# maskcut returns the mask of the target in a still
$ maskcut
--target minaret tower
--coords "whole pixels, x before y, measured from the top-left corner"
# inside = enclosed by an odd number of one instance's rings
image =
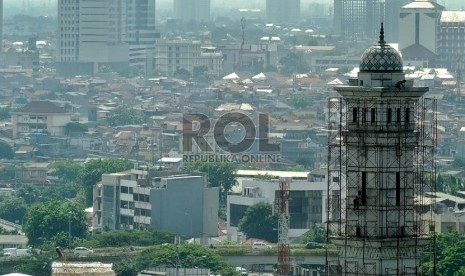
[[[341,182],[336,188],[328,184],[328,238],[338,249],[338,260],[332,264],[328,262],[328,275],[417,275],[421,255],[424,247],[430,240],[429,227],[422,227],[422,221],[428,221],[415,211],[415,207],[427,192],[434,192],[434,185],[423,182],[426,173],[434,174],[434,142],[435,112],[428,112],[425,102],[434,110],[434,105],[423,98],[423,94],[428,91],[428,87],[413,87],[413,80],[406,80],[403,70],[403,62],[399,53],[385,42],[383,24],[382,24],[378,43],[365,50],[361,58],[359,78],[349,79],[348,86],[339,86],[334,89],[343,97],[336,101],[330,99],[329,103],[340,110],[334,121],[329,122],[330,129],[328,167],[330,175],[334,175],[334,171],[339,171]]]

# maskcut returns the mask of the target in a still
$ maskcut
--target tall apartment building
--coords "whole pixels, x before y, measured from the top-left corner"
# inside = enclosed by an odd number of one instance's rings
[[[419,1],[417,0],[404,5],[401,10],[399,25],[399,44],[405,66],[406,65],[425,67],[429,67],[429,63],[437,58],[437,49],[436,45],[437,33],[441,13],[445,8],[434,1],[424,0]]]
[[[155,0],[132,1],[114,0],[103,0],[99,1],[89,0],[59,0],[57,5],[58,11],[58,35],[57,56],[58,70],[65,74],[94,73],[106,66],[116,70],[127,67],[130,63],[134,65],[145,66],[147,51],[153,50],[153,46],[157,36],[155,30]]]
[[[266,18],[268,23],[280,23],[278,24],[287,23],[298,23],[300,20],[300,0],[285,0],[287,1],[279,0],[266,0]]]
[[[210,16],[211,0],[174,0],[173,2],[174,18],[186,22],[194,21],[201,22],[206,22],[210,20]]]
[[[463,71],[465,68],[463,65],[465,60],[465,11],[442,11],[439,24],[437,47],[437,53],[439,56],[439,62],[440,66],[443,66],[453,70],[459,70]]]
[[[334,14],[333,27],[334,33],[343,37],[348,40],[367,39],[371,39],[375,38],[377,34],[372,27],[380,24],[384,17],[385,13],[385,0],[334,0]]]
[[[151,178],[146,170],[133,169],[126,172],[103,174],[101,182],[94,187],[93,222],[94,231],[101,230],[105,231],[125,228],[136,229],[148,229],[168,231],[187,237],[196,237],[217,236],[217,231],[219,200],[219,188],[213,188],[207,187],[204,176],[180,175],[173,175]]]
[[[156,44],[156,48],[151,67],[147,71],[155,71],[167,73],[173,75],[178,69],[184,69],[192,73],[195,67],[205,66],[210,74],[218,76],[222,73],[223,67],[223,56],[215,47],[203,46],[202,45],[201,41],[191,40],[178,40],[160,39]]]
[[[156,39],[159,38],[159,34],[156,30],[155,25],[155,0],[126,0],[127,7],[126,8],[127,12],[126,21],[126,40],[129,45],[129,58],[130,66],[134,66],[141,70],[146,71],[147,58],[154,52]]]

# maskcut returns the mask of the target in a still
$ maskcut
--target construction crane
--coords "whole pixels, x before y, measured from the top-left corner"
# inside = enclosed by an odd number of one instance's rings
[[[290,271],[290,253],[288,237],[289,225],[289,212],[288,208],[289,204],[289,197],[290,177],[279,177],[279,194],[276,200],[276,206],[278,213],[278,265],[277,274],[281,276],[288,276]]]

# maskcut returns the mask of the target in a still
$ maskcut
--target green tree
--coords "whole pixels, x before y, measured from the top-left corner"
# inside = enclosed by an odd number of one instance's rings
[[[187,69],[181,68],[175,71],[173,76],[176,78],[184,80],[189,80],[192,76],[190,72]]]
[[[160,231],[145,231],[125,229],[126,230],[116,230],[102,233],[93,237],[90,243],[94,247],[112,247],[135,246],[147,246],[168,243],[174,241],[174,234],[168,232]]]
[[[135,260],[131,259],[127,260],[113,264],[112,268],[115,272],[117,276],[137,276],[141,269],[139,265]]]
[[[71,122],[65,125],[65,133],[68,135],[75,133],[83,133],[88,131],[88,126],[85,124],[84,124],[77,122]]]
[[[454,232],[443,233],[437,234],[435,238],[436,240],[434,250],[436,254],[436,275],[453,276],[461,276],[464,271],[465,273],[465,235]],[[432,256],[429,253],[420,268],[421,275],[431,275],[434,268]],[[433,244],[430,244],[426,251],[432,251]]]
[[[181,267],[188,267],[209,268],[213,273],[222,275],[223,276],[236,276],[235,272],[232,267],[227,264],[222,258],[222,257],[205,247],[200,245],[184,244],[179,245],[178,251],[175,244],[166,244],[164,245],[154,246],[144,250],[140,254],[137,258],[138,263],[140,268],[144,269],[150,267],[154,267],[162,265],[170,267],[176,267],[177,254],[176,251],[179,253],[179,258]]]
[[[272,205],[268,203],[262,202],[248,207],[245,212],[244,217],[240,219],[239,224],[239,230],[243,232],[248,238],[253,238],[262,239],[271,242],[277,242],[278,238],[277,234],[278,220],[277,216],[273,216],[272,211]]]
[[[32,275],[52,275],[52,270],[51,266],[52,262],[56,257],[54,252],[44,252],[40,254],[33,252],[32,256],[27,257],[20,262],[21,263],[13,268],[15,272],[27,274]]]
[[[14,153],[12,147],[5,142],[6,141],[0,140],[0,158],[11,159],[14,157]]]
[[[119,107],[112,111],[107,119],[106,118],[107,122],[110,126],[118,126],[134,124],[141,124],[145,121],[144,117],[138,114],[135,109],[123,107]]]
[[[94,159],[84,164],[80,177],[82,185],[83,185],[86,197],[86,205],[88,206],[92,205],[93,195],[93,187],[101,180],[102,174],[107,173],[112,173],[125,171],[130,169],[134,166],[132,162],[126,159]]]
[[[13,165],[7,165],[5,166],[0,168],[0,180],[6,180],[10,181],[14,180],[16,176],[16,172],[17,168]]]
[[[203,162],[198,161],[194,162],[188,162],[183,165],[182,170],[189,173],[198,172],[202,172],[207,174],[209,185],[212,187],[220,187],[220,202],[224,204],[227,198],[227,194],[236,183],[235,173],[237,169],[234,164],[225,162]]]
[[[32,206],[29,211],[25,225],[24,231],[29,240],[29,244],[36,246],[42,245],[50,240],[61,232],[69,233],[73,237],[85,237],[87,233],[86,215],[83,209],[76,204],[72,204],[68,202],[64,202],[57,200],[53,200],[42,203],[38,203]]]
[[[60,181],[64,183],[73,182],[78,182],[81,171],[84,168],[81,164],[74,162],[66,160],[67,161],[57,161],[50,164],[49,164],[48,168],[52,170],[52,171],[51,175],[57,177]]]
[[[310,69],[309,65],[306,63],[302,56],[295,53],[290,53],[285,56],[286,57],[281,58],[279,62],[282,67],[281,68],[281,73],[288,76],[295,74],[307,73]]]
[[[21,224],[22,222],[23,217],[27,214],[27,206],[25,202],[22,198],[14,197],[10,198],[8,198],[0,202],[0,218],[4,219],[8,221]]]
[[[323,227],[315,227],[311,230],[310,230],[304,234],[303,241],[305,243],[309,242],[313,242],[324,243],[326,240],[326,229]]]
[[[193,68],[193,80],[200,83],[208,83],[211,81],[211,77],[208,72],[208,68],[205,66],[197,66]]]
[[[5,108],[0,108],[0,120],[5,120],[10,118],[11,117],[10,113],[10,109],[12,108],[9,107],[3,107]]]
[[[302,94],[294,94],[296,95],[292,95],[289,100],[291,105],[298,109],[303,109],[308,107],[311,103],[311,102],[308,97]]]

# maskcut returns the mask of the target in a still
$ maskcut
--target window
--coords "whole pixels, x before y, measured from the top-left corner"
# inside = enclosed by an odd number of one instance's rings
[[[410,123],[410,108],[406,108],[405,111],[405,122],[406,124]]]
[[[352,119],[353,123],[357,123],[358,109],[357,107],[354,107],[352,111]]]
[[[400,194],[401,187],[400,182],[400,172],[396,172],[396,206],[400,206],[401,197]]]
[[[362,172],[362,181],[361,185],[362,185],[360,193],[360,205],[366,205],[367,203],[367,174],[366,172]]]
[[[397,108],[396,113],[397,113],[396,116],[397,123],[401,123],[401,109],[399,108]]]
[[[367,119],[367,108],[362,108],[362,123],[366,123]]]
[[[388,124],[392,122],[392,110],[393,109],[389,108],[387,110],[387,122]]]
[[[374,124],[376,123],[376,110],[377,109],[373,108],[371,110],[371,123]]]

